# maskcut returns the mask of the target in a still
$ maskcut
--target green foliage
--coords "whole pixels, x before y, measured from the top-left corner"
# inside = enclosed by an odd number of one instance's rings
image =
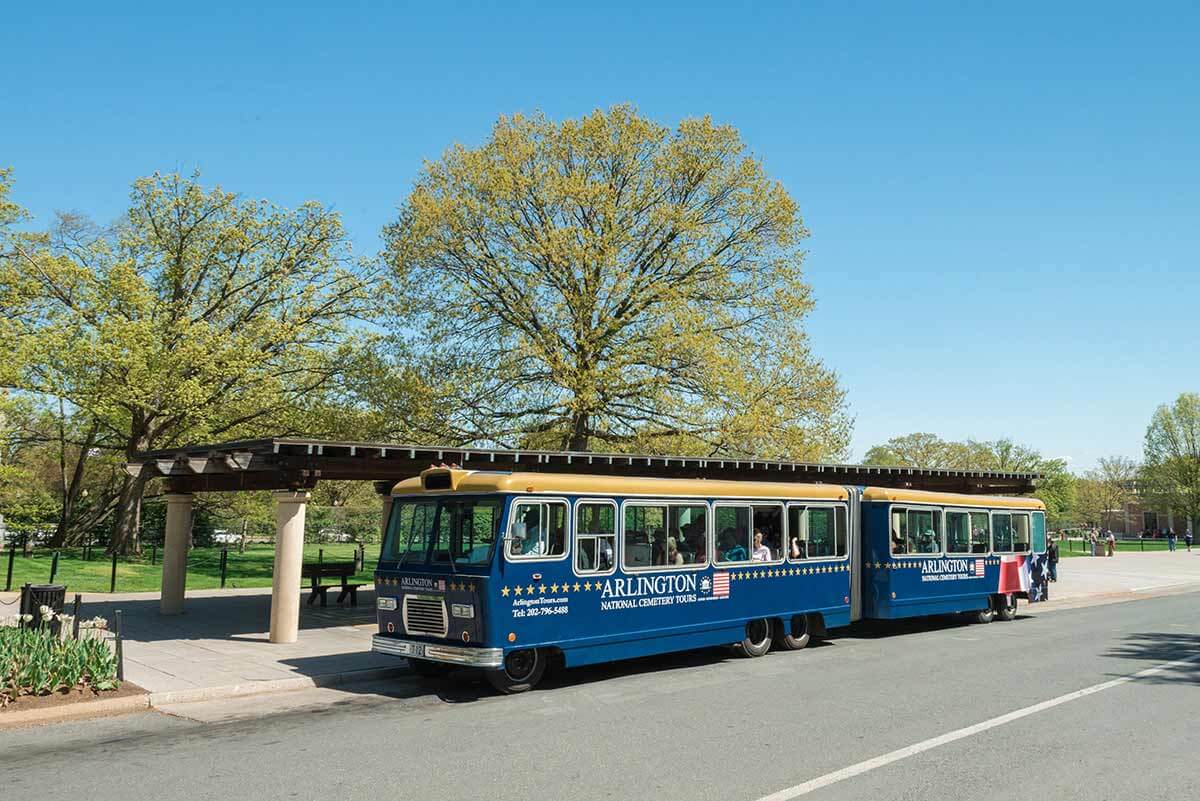
[[[77,640],[60,638],[53,635],[48,627],[30,627],[20,628],[10,625],[0,625],[0,706],[6,705],[21,695],[44,695],[59,691],[89,688],[98,691],[118,688],[116,659],[109,645],[99,637],[87,636]]]
[[[359,342],[349,322],[368,315],[374,306],[375,269],[353,258],[337,214],[311,202],[290,210],[200,185],[198,178],[156,174],[133,183],[128,214],[118,226],[104,230],[77,216],[61,215],[50,233],[24,234],[0,224],[0,303],[8,312],[0,320],[0,346],[6,354],[0,382],[45,400],[62,399],[92,437],[81,452],[104,451],[123,457],[142,450],[182,443],[286,432],[303,421],[328,387],[335,386],[343,360]],[[123,474],[119,478],[115,540],[121,548],[129,536],[142,486]],[[17,214],[7,207],[8,173],[0,175],[0,222]]]
[[[1145,433],[1144,462],[1141,475],[1142,490],[1151,501],[1184,513],[1196,524],[1200,524],[1200,393],[1182,393],[1173,404],[1158,406]]]
[[[850,427],[837,377],[812,354],[801,324],[813,305],[810,287],[802,278],[803,241],[808,235],[795,203],[747,150],[736,130],[705,118],[684,120],[673,132],[642,117],[626,105],[557,124],[539,115],[502,117],[480,148],[454,147],[424,169],[396,221],[386,229],[387,257],[397,280],[398,326],[416,330],[411,347],[416,362],[437,365],[423,391],[437,397],[452,438],[538,447],[663,452],[744,454],[812,459],[833,458],[845,451]]]
[[[864,464],[887,466],[900,466],[1005,472],[1035,472],[1043,475],[1034,494],[1046,504],[1048,525],[1053,528],[1069,522],[1075,500],[1075,478],[1069,473],[1065,460],[1045,458],[1035,449],[1004,439],[989,441],[968,440],[964,442],[947,441],[931,433],[918,432],[893,438],[868,450],[864,457]]]

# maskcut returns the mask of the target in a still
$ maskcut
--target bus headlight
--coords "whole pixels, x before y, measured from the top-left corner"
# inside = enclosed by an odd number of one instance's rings
[[[377,609],[387,611],[395,611],[397,608],[397,599],[393,597],[379,597],[377,600]]]

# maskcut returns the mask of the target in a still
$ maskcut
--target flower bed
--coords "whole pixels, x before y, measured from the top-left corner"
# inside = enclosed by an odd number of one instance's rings
[[[38,696],[78,689],[89,689],[96,692],[118,689],[116,658],[105,639],[105,621],[99,617],[81,623],[79,639],[69,637],[73,622],[69,615],[55,615],[43,606],[37,627],[28,626],[35,621],[32,615],[10,617],[0,625],[0,707],[6,706],[19,697],[27,695]],[[60,635],[53,634],[51,625],[57,621],[61,627]]]

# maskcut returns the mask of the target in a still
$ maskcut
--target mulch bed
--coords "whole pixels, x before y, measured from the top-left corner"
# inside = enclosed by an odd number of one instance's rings
[[[96,692],[90,689],[57,692],[42,696],[23,695],[0,709],[0,720],[8,712],[42,709],[81,704],[96,700],[118,698],[134,695],[145,694],[147,691],[132,682],[124,681],[118,690]]]

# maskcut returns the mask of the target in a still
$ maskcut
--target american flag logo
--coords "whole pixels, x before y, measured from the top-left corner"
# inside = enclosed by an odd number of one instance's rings
[[[983,559],[976,559],[975,562],[974,575],[977,577],[985,577],[985,563]]]
[[[714,598],[725,598],[729,597],[729,572],[717,572],[713,574],[712,594]]]

